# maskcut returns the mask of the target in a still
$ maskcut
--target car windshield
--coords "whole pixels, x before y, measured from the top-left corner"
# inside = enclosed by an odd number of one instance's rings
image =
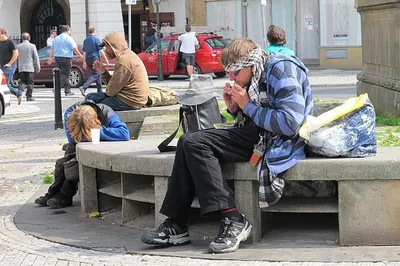
[[[43,48],[38,51],[38,55],[40,59],[45,58],[49,58],[49,52],[50,48],[48,47],[44,47],[46,48]]]
[[[222,49],[226,47],[228,43],[229,42],[225,39],[221,37],[216,37],[218,38],[210,38],[205,40],[206,43],[213,49]]]
[[[172,40],[161,40],[161,51],[167,51],[169,47],[170,41]],[[151,46],[144,51],[147,53],[157,52],[157,42],[153,43]]]

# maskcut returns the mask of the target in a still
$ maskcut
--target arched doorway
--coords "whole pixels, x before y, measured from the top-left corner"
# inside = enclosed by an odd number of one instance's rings
[[[39,49],[46,46],[46,41],[49,35],[51,29],[55,29],[59,30],[61,25],[67,24],[66,16],[62,6],[61,6],[57,0],[40,0],[32,13],[30,24],[30,29],[31,39],[32,43],[36,44],[37,48]]]

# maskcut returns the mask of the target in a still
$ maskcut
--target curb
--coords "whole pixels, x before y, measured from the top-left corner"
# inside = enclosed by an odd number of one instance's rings
[[[316,84],[310,83],[310,86],[313,87],[342,87],[357,86],[357,84],[355,83],[314,83]],[[189,86],[189,84],[185,85],[180,85],[182,84],[177,85],[169,84],[163,84],[162,83],[163,87],[169,88],[173,90],[180,89],[187,89]],[[223,89],[223,86],[219,85],[215,85],[215,89]],[[150,85],[156,85],[161,86],[161,84],[154,84],[150,83]]]

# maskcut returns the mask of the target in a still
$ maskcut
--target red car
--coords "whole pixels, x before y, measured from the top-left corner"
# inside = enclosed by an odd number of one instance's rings
[[[196,54],[194,70],[194,74],[207,73],[213,73],[218,77],[223,77],[226,75],[223,66],[220,62],[220,54],[229,42],[222,37],[214,34],[201,33],[197,34],[199,45],[196,49]],[[161,39],[162,60],[164,79],[172,75],[186,75],[186,67],[181,62],[181,54],[179,51],[180,43],[178,39],[179,35],[172,35]],[[157,75],[158,71],[157,41],[143,52],[138,55],[143,62],[147,70],[149,76],[153,75]]]
[[[39,50],[38,53],[41,67],[41,71],[38,73],[35,72],[34,77],[34,83],[38,85],[42,85],[43,83],[46,87],[53,88],[53,76],[52,69],[56,67],[57,65],[54,59],[51,65],[48,65],[48,63],[50,47],[46,47]],[[83,68],[83,61],[78,55],[74,55],[72,62],[72,66],[69,80],[71,87],[76,88],[82,85],[90,76],[91,72],[88,67],[85,71]],[[106,65],[106,62],[105,58],[101,56],[100,61],[107,66],[105,68],[111,72],[115,71],[114,70],[114,66],[115,60],[109,60],[110,65]],[[80,50],[82,54],[82,45],[78,45],[79,50]]]

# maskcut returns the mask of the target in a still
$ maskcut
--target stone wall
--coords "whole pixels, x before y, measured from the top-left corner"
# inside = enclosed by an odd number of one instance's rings
[[[370,98],[373,102],[377,111],[381,111],[391,113],[400,113],[400,30],[400,0],[356,0],[356,5],[357,11],[361,14],[362,34],[362,54],[363,62],[362,71],[358,76],[358,94],[367,92]]]

